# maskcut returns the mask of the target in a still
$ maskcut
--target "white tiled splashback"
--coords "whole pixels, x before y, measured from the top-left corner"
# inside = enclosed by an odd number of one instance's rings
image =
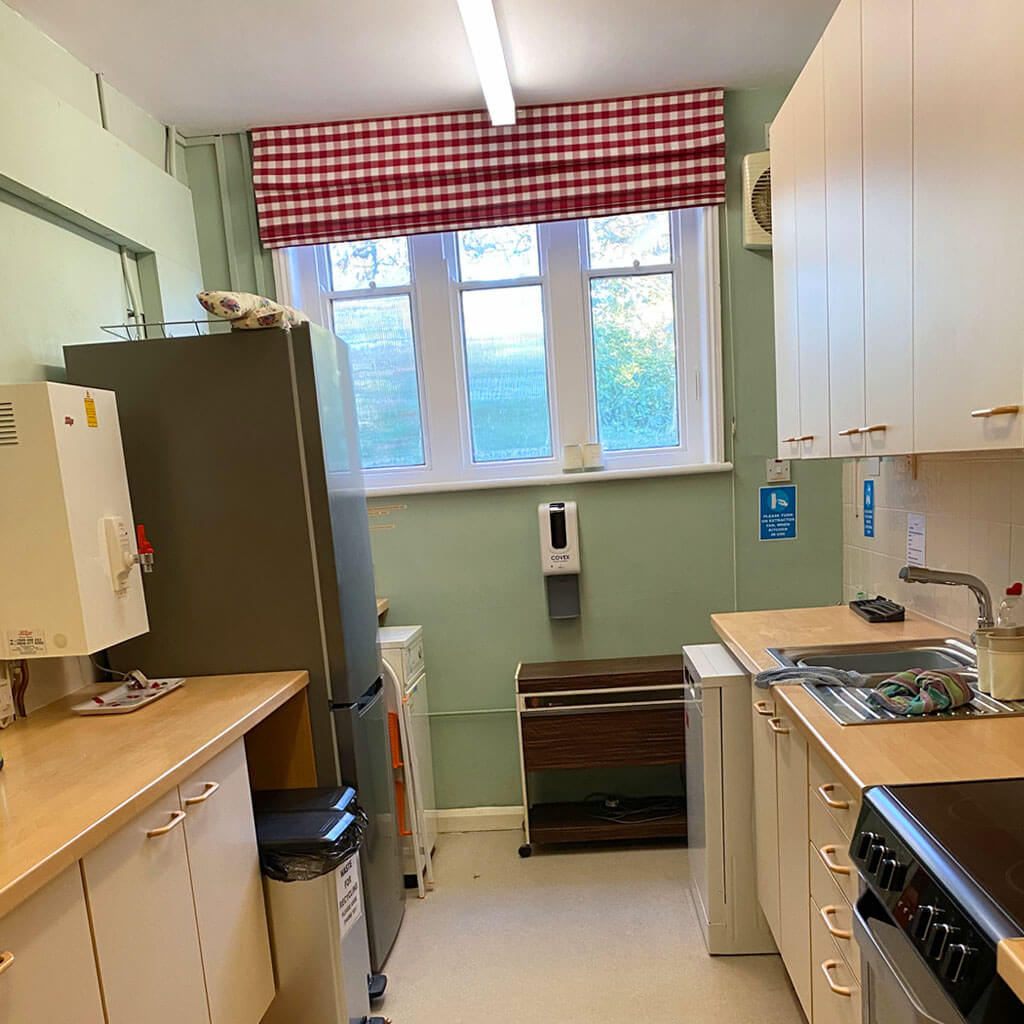
[[[918,456],[916,480],[908,458],[883,459],[879,476],[875,477],[875,537],[866,539],[862,526],[863,483],[870,460],[847,460],[843,472],[844,602],[854,599],[860,590],[871,596],[883,594],[915,610],[968,633],[976,626],[977,603],[965,588],[901,583],[896,575],[905,562],[908,512],[926,515],[926,566],[971,572],[988,583],[996,608],[1008,583],[1024,578],[1024,456]]]

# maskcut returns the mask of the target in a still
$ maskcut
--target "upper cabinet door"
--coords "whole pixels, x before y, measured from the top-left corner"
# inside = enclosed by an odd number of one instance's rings
[[[861,132],[861,0],[842,0],[822,38],[824,89],[824,120],[826,192],[828,329],[831,453],[834,457],[863,455],[866,439],[863,280],[863,186]]]
[[[914,296],[915,448],[919,451],[971,450],[1020,447],[1024,441],[1024,327],[1024,290],[1021,286],[1020,240],[1024,234],[1024,208],[1015,195],[1024,157],[1021,111],[1024,107],[1024,78],[1019,67],[1024,45],[1024,5],[1006,0],[978,0],[967,7],[956,0],[914,0],[914,88]]]
[[[791,98],[783,106],[772,123],[770,135],[771,151],[773,262],[776,373],[778,452],[781,459],[800,458],[802,446],[796,440],[800,433],[799,347],[796,266],[796,228],[795,221],[793,104]]]
[[[805,458],[829,457],[830,452],[829,421],[828,288],[825,173],[824,88],[822,46],[819,42],[794,86],[788,102],[792,109],[794,140],[793,151],[796,240],[801,455]]]
[[[913,0],[861,0],[862,26],[864,300],[866,425],[885,428],[865,435],[865,454],[914,452],[913,273]]]

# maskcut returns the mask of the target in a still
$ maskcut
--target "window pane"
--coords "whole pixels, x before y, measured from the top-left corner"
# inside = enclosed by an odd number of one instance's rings
[[[671,259],[671,246],[669,226],[669,216],[667,212],[648,212],[591,219],[587,221],[590,261],[591,268],[598,269],[615,267],[644,266],[669,263]]]
[[[591,304],[599,434],[604,450],[615,451],[677,446],[679,442],[676,357],[672,273],[591,279]]]
[[[457,232],[458,244],[460,280],[467,281],[507,280],[522,277],[539,276],[539,264],[536,225],[520,225],[515,226],[479,229]]]
[[[551,457],[551,444],[543,310],[540,286],[529,286],[474,290],[461,293],[466,353],[473,459],[478,462]]]
[[[332,278],[332,291],[343,291],[374,287],[391,287],[409,285],[411,278],[408,242],[405,236],[385,239],[328,244],[328,252]]]
[[[424,455],[416,362],[409,296],[404,294],[362,299],[340,300],[333,302],[335,333],[349,345],[359,431],[361,461],[364,469],[423,465]]]

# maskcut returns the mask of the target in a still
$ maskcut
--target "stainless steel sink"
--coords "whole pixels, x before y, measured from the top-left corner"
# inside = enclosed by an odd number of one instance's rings
[[[971,703],[947,712],[939,712],[924,716],[902,716],[871,706],[866,698],[872,688],[893,674],[908,669],[946,669],[956,671],[973,685],[977,678],[975,650],[969,645],[951,638],[943,641],[926,644],[902,643],[883,645],[858,645],[810,648],[777,648],[768,650],[780,666],[794,668],[830,667],[859,673],[865,677],[865,686],[859,687],[803,683],[803,687],[842,725],[853,725],[962,719],[993,715],[1024,716],[1024,701],[999,701],[976,690]]]

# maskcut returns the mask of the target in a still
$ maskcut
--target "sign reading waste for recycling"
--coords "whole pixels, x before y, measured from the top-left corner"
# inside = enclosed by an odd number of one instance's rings
[[[759,489],[759,537],[760,541],[787,539],[795,539],[797,535],[797,489],[795,485],[765,486]]]

